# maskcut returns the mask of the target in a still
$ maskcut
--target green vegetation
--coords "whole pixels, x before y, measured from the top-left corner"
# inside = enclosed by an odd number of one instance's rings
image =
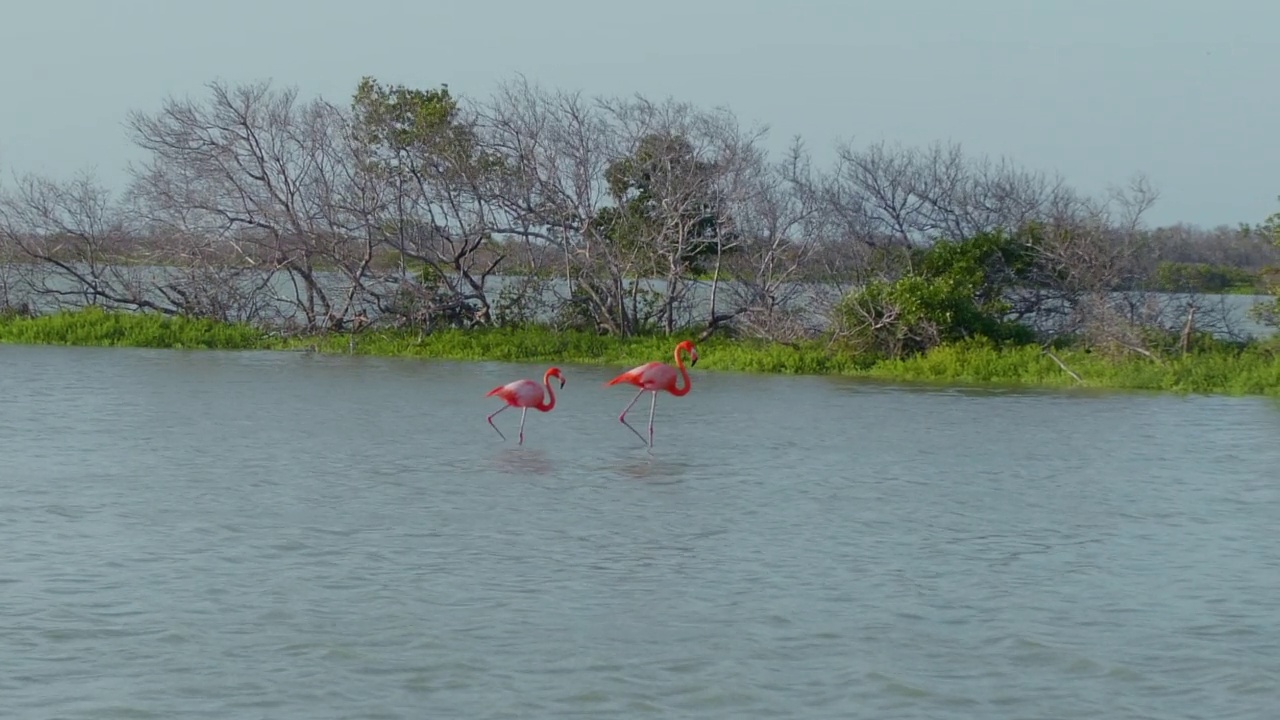
[[[1175,262],[1163,261],[1158,264],[1153,278],[1150,284],[1152,290],[1181,293],[1232,294],[1257,294],[1263,291],[1262,280],[1259,275],[1242,268],[1216,264]]]
[[[1119,357],[1077,349],[1055,351],[1054,355],[1082,379],[1079,383],[1037,345],[1023,345],[1001,348],[985,341],[968,341],[935,348],[924,355],[876,363],[866,374],[873,377],[906,381],[976,384],[1004,384],[1055,387],[1080,387],[1241,395],[1280,395],[1280,346],[1275,342],[1245,346],[1222,343],[1208,343],[1187,353],[1152,359],[1134,353]]]
[[[836,310],[847,332],[846,342],[858,352],[894,357],[926,351],[935,345],[982,336],[1000,342],[1031,342],[1030,329],[1004,319],[1013,308],[1006,295],[1017,283],[1026,281],[1035,267],[1029,240],[993,231],[979,234],[965,241],[939,241],[926,249],[912,250],[906,271],[896,280],[875,279],[847,295]]]
[[[1264,282],[1268,287],[1268,292],[1276,298],[1274,302],[1269,305],[1255,307],[1255,317],[1264,322],[1274,326],[1280,326],[1280,267],[1272,267],[1262,274]],[[1247,231],[1268,238],[1276,248],[1280,248],[1280,211],[1271,215],[1258,227]]]
[[[0,342],[19,344],[130,347],[179,349],[207,349],[238,350],[275,347],[266,334],[250,326],[222,323],[208,319],[161,315],[153,313],[108,312],[95,307],[34,317],[12,313],[0,314]]]
[[[678,134],[649,134],[640,139],[634,152],[610,164],[604,173],[614,205],[599,209],[594,219],[597,232],[626,255],[638,258],[638,274],[663,276],[664,265],[682,274],[711,274],[707,262],[716,256],[718,250],[732,253],[738,247],[721,241],[731,241],[733,237],[725,237],[721,225],[727,225],[727,214],[718,208],[712,192],[715,169],[711,163],[699,159],[688,138]],[[673,208],[664,214],[658,208]]]
[[[714,337],[699,343],[699,370],[828,375],[915,382],[1021,386],[1110,388],[1241,395],[1246,394],[1280,395],[1280,342],[1242,346],[1202,339],[1185,354],[1175,351],[1153,358],[1135,354],[1119,355],[1080,349],[1061,349],[1053,354],[1082,379],[1078,381],[1036,344],[999,343],[983,338],[953,341],[901,359],[882,359],[856,354],[824,341],[793,344]],[[540,327],[446,330],[426,335],[388,331],[287,338],[239,325],[152,314],[109,312],[93,308],[35,317],[0,316],[0,342],[8,343],[231,350],[293,350],[442,359],[629,366],[653,360],[669,360],[675,339],[659,335],[616,337],[577,331],[559,332]]]

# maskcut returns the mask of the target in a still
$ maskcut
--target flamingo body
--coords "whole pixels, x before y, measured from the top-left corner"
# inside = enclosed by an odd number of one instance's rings
[[[637,367],[622,374],[610,382],[609,385],[624,383],[631,384],[649,391],[666,390],[678,395],[685,394],[676,389],[677,381],[679,375],[676,369],[665,363],[655,361]]]
[[[525,408],[535,408],[544,401],[544,389],[542,385],[528,379],[521,379],[493,389],[485,397],[497,396],[506,402],[511,406]]]
[[[640,388],[636,395],[619,416],[619,421],[626,426],[645,443],[645,438],[626,421],[626,414],[644,392],[650,392],[652,396],[648,430],[649,434],[647,445],[651,451],[653,446],[654,428],[653,422],[656,409],[656,398],[659,391],[665,391],[677,397],[685,395],[691,390],[691,380],[683,363],[681,351],[686,351],[690,357],[690,365],[696,365],[698,354],[693,342],[685,340],[679,343],[673,351],[676,367],[660,362],[650,362],[622,373],[606,383],[606,386],[621,384],[630,384]],[[679,379],[683,379],[683,385],[678,384]]]
[[[487,398],[495,396],[506,402],[503,406],[486,418],[488,422],[504,441],[505,437],[493,422],[493,417],[509,407],[518,407],[522,409],[518,444],[523,444],[523,431],[528,409],[532,408],[541,412],[549,412],[555,407],[556,398],[550,384],[550,377],[559,378],[561,388],[564,388],[565,380],[559,368],[553,367],[546,370],[542,385],[528,379],[520,379],[495,388],[485,394]]]

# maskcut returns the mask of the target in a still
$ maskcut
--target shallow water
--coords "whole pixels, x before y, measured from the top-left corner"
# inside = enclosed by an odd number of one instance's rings
[[[791,378],[698,372],[686,398],[659,397],[653,455],[615,419],[633,393],[600,385],[618,369],[563,366],[568,381],[555,412],[529,414],[524,448],[514,446],[519,414],[508,410],[495,419],[511,441],[504,444],[483,419],[499,405],[483,393],[516,377],[540,378],[543,367],[269,353],[188,352],[0,346],[0,699],[11,718],[830,717],[905,718],[1264,718],[1280,705],[1280,405],[1269,400],[1107,393],[916,389],[827,378]],[[649,400],[641,399],[630,417],[644,433]]]

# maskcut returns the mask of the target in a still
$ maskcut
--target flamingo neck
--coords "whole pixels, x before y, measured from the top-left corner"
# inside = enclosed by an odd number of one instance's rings
[[[552,410],[556,403],[556,397],[550,381],[551,376],[549,374],[544,376],[544,386],[549,400],[545,396],[535,407],[539,410],[545,412]]]
[[[673,395],[678,396],[682,396],[688,393],[691,388],[691,379],[684,364],[680,351],[681,348],[677,348],[674,352],[675,361],[681,377],[683,378],[683,387],[673,384],[669,391]]]

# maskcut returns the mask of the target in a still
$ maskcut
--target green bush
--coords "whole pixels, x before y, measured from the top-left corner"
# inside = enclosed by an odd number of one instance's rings
[[[1011,307],[1005,298],[1007,291],[1028,274],[1033,266],[1030,247],[1024,239],[994,231],[959,241],[941,240],[926,249],[911,253],[910,265],[898,280],[874,280],[844,297],[837,310],[843,336],[858,352],[893,358],[922,352],[941,344],[969,338],[985,338],[1002,343],[1027,343],[1033,340],[1031,329],[1004,319]]]
[[[1269,293],[1275,296],[1275,301],[1255,305],[1252,309],[1252,315],[1261,322],[1276,327],[1280,327],[1280,267],[1269,267],[1262,273],[1261,278]],[[1280,211],[1271,215],[1256,231],[1262,233],[1271,238],[1272,242],[1276,247],[1280,249]]]
[[[1258,275],[1242,268],[1224,265],[1214,265],[1206,263],[1186,263],[1167,261],[1162,261],[1157,266],[1152,283],[1153,289],[1167,292],[1204,293],[1253,292],[1257,290],[1259,279]]]

